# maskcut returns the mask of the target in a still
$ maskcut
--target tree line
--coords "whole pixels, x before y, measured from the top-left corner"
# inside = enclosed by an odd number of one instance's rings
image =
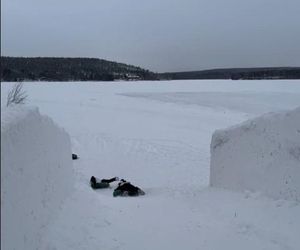
[[[45,57],[1,57],[1,81],[103,81],[126,80],[173,80],[196,79],[222,79],[243,80],[266,79],[300,79],[300,67],[244,68],[217,69],[196,71],[182,72],[154,73],[136,66],[99,59],[93,58],[67,58]]]
[[[242,80],[246,80],[269,79],[300,79],[300,67],[271,67],[269,68],[242,68],[220,69],[204,70],[200,71],[178,72],[162,73],[158,75],[160,79],[168,80],[191,79],[223,79]]]
[[[138,67],[121,63],[114,62],[101,59],[91,58],[65,58],[43,57],[30,58],[28,57],[1,57],[1,81],[24,81],[28,80],[33,81],[102,81],[125,80],[156,80],[158,75],[145,69]]]

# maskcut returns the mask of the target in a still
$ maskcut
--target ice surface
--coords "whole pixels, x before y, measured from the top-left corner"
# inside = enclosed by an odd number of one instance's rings
[[[71,83],[24,83],[28,96],[28,104],[38,106],[41,113],[49,116],[70,134],[73,152],[79,155],[79,160],[73,161],[75,174],[73,192],[66,200],[52,222],[46,226],[41,241],[42,249],[68,249],[72,250],[107,249],[134,250],[147,249],[227,250],[237,249],[250,250],[298,250],[300,245],[300,207],[297,201],[275,200],[253,192],[235,192],[209,187],[210,157],[210,145],[213,132],[217,129],[223,129],[267,112],[300,107],[300,81],[160,81],[159,82]],[[145,190],[146,196],[131,198],[114,198],[112,195],[115,182],[109,190],[93,190],[88,186],[91,174],[103,179],[115,176],[124,178]],[[5,102],[5,97],[10,84],[1,83],[1,101]]]

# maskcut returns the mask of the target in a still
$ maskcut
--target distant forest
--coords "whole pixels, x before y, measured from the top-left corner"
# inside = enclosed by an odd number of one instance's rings
[[[183,72],[160,73],[158,77],[161,79],[168,80],[191,79],[223,79],[242,80],[246,80],[269,79],[300,79],[300,67],[272,67],[268,68],[243,68],[221,69],[217,69],[197,71]]]
[[[65,58],[43,57],[32,58],[18,57],[1,57],[1,81],[27,81],[25,80],[34,81],[102,81],[125,80],[156,80],[157,76],[156,74],[147,70],[134,66],[100,59],[90,58]]]
[[[267,79],[300,79],[300,67],[255,68],[244,68],[218,69],[184,72],[156,73],[135,66],[94,58],[67,58],[45,57],[28,58],[24,57],[1,57],[1,81],[105,81],[124,80],[128,81],[139,80],[173,80],[196,79],[221,79],[244,80]]]

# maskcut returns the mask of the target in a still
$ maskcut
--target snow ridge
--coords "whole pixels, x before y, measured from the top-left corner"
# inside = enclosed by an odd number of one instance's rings
[[[32,108],[16,106],[2,109],[1,118],[1,212],[2,216],[1,227],[1,249],[39,249],[44,229],[60,208],[62,201],[70,194],[72,186],[72,174],[71,145],[69,136],[64,130],[60,128],[49,118],[40,114],[37,108]]]
[[[277,199],[283,199],[300,200],[300,106],[294,110],[288,112],[274,113],[270,113],[224,130],[217,130],[213,135],[211,143],[211,165],[210,186],[221,187],[241,191],[248,190],[262,193]]]

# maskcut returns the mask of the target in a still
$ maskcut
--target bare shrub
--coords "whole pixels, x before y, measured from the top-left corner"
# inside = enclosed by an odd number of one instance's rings
[[[17,82],[9,92],[8,94],[7,101],[6,105],[7,107],[13,104],[24,104],[27,98],[26,92],[22,90],[23,86],[23,83],[21,82],[18,83]]]

